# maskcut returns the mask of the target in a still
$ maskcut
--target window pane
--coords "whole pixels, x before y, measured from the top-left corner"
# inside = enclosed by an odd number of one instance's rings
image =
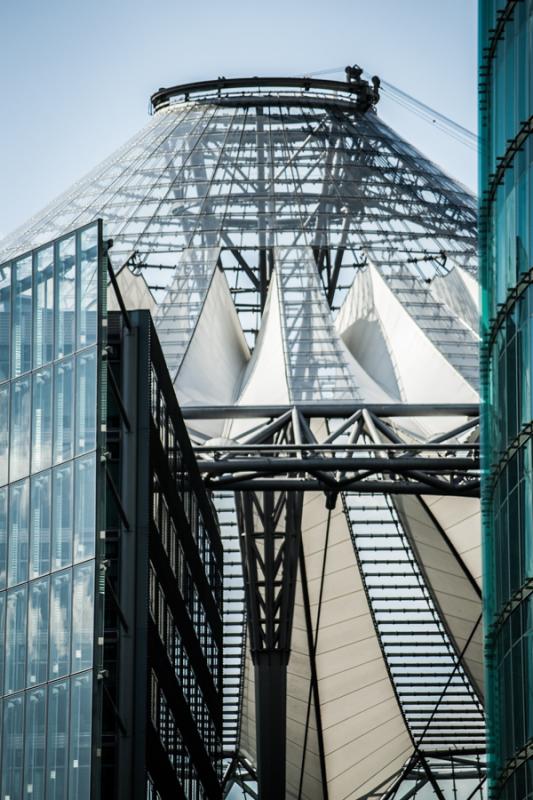
[[[75,242],[75,237],[71,237],[59,243],[58,248],[58,257],[56,273],[56,304],[55,345],[56,357],[60,358],[73,352],[75,339],[75,307],[76,285]]]
[[[29,504],[29,480],[20,483],[10,486],[9,495],[9,527],[8,550],[8,585],[12,586],[28,579]]]
[[[51,486],[51,474],[49,471],[32,478],[31,483],[30,522],[30,552],[29,575],[30,579],[40,576],[50,570]]]
[[[0,382],[6,380],[10,377],[10,342],[11,320],[11,265],[6,265],[0,268]]]
[[[69,777],[69,796],[81,800],[89,800],[90,796],[91,737],[92,699],[92,671],[71,679],[71,699]]]
[[[51,578],[50,619],[50,669],[49,674],[51,679],[64,676],[69,672],[70,652],[71,608],[71,571],[55,574]]]
[[[49,579],[45,578],[30,584],[29,591],[28,618],[28,650],[27,685],[29,686],[45,682],[48,674],[48,615],[49,593]]]
[[[71,563],[72,559],[73,498],[73,473],[72,464],[53,469],[53,492],[52,541],[52,570],[63,567]]]
[[[6,487],[0,490],[0,589],[4,589],[6,585],[7,553],[7,542],[8,520],[7,512],[8,494],[8,489]]]
[[[95,551],[96,523],[95,515],[96,507],[96,463],[94,454],[76,460],[75,513],[74,542],[74,562],[94,556]]]
[[[16,800],[20,797],[22,792],[24,737],[24,696],[8,698],[4,702],[2,774],[2,799],[9,798]]]
[[[74,570],[73,605],[72,669],[73,672],[89,668],[93,663],[94,592],[94,562],[77,566]]]
[[[28,377],[15,382],[11,386],[11,428],[10,451],[10,480],[15,481],[29,474],[29,469],[31,417],[30,418],[31,404],[30,378]]]
[[[35,368],[52,361],[53,357],[53,302],[54,298],[53,273],[54,269],[53,254],[53,246],[38,252],[35,257],[34,298],[33,362]]]
[[[37,472],[50,466],[51,462],[52,430],[52,371],[50,367],[34,373],[33,378],[32,429],[32,472]]]
[[[0,485],[6,484],[8,481],[9,432],[9,384],[0,387],[0,418],[1,422],[0,427]]]
[[[73,401],[74,383],[74,362],[70,359],[55,365],[54,395],[54,463],[61,462],[73,457],[74,415]]]
[[[24,798],[31,798],[31,800],[45,800],[45,763],[46,741],[46,699],[45,688],[33,690],[27,694],[26,699],[25,746],[24,773]]]
[[[98,237],[97,227],[94,226],[80,234],[80,290],[79,294],[80,302],[78,316],[78,347],[84,347],[96,342],[97,332],[98,273],[97,247]]]
[[[26,609],[27,593],[26,586],[10,590],[7,595],[6,626],[5,675],[5,683],[4,690],[7,695],[24,688],[25,678],[26,634]]]
[[[12,335],[12,376],[15,377],[31,369],[32,319],[32,259],[31,256],[13,264],[13,312]]]
[[[69,699],[68,685],[66,681],[50,684],[48,691],[47,749],[47,800],[66,800],[68,784],[67,778],[68,756],[68,733]]]
[[[6,596],[7,594],[3,591],[0,595],[0,642],[4,643],[5,625]],[[3,681],[4,675],[4,659],[2,655],[0,658],[0,696],[4,691]],[[1,713],[1,707],[0,710]]]
[[[82,453],[96,448],[96,407],[97,403],[96,378],[96,351],[92,350],[77,357],[76,390],[77,411],[76,416],[76,453]]]

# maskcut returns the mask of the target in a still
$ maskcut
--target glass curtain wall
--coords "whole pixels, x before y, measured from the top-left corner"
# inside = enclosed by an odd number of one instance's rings
[[[480,0],[480,126],[482,134],[480,195],[482,200],[480,220],[483,297],[484,457],[484,491],[485,583],[490,769],[490,796],[496,798],[524,798],[533,796],[533,622],[532,610],[533,574],[533,403],[532,384],[533,338],[533,138],[530,134],[533,110],[533,0]]]
[[[98,461],[97,448],[100,426],[99,382],[103,285],[100,223],[95,223],[0,268],[0,635],[1,741],[0,794],[1,798],[42,800],[89,799],[91,790],[92,723],[95,659],[95,635],[99,634],[95,596]]]

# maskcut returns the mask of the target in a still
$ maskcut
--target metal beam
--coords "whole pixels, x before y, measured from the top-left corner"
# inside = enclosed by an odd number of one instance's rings
[[[419,404],[399,403],[383,404],[347,403],[343,402],[335,403],[319,403],[297,403],[296,407],[304,416],[312,418],[326,417],[337,418],[349,417],[357,411],[365,409],[379,417],[393,417],[458,416],[479,417],[479,404]],[[252,405],[181,406],[182,417],[187,420],[210,419],[222,419],[278,417],[295,407],[294,405],[286,404],[282,405]]]

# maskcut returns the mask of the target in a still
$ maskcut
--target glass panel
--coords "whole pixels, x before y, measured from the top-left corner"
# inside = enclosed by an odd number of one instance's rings
[[[58,569],[71,563],[72,559],[73,498],[73,472],[72,463],[53,469],[53,494],[52,535],[52,570]]]
[[[55,365],[54,398],[54,463],[62,462],[73,457],[74,415],[74,393],[74,361],[70,359]]]
[[[76,460],[75,513],[74,542],[74,562],[94,556],[95,550],[96,526],[96,465],[95,454]]]
[[[77,404],[76,423],[76,454],[82,453],[96,448],[96,416],[97,396],[96,349],[77,356],[76,377],[76,400]]]
[[[28,576],[29,503],[29,480],[10,486],[9,493],[9,527],[8,550],[8,585],[11,586],[26,580]]]
[[[8,480],[9,434],[9,384],[0,387],[0,420],[2,421],[0,425],[0,485],[6,484]]]
[[[50,616],[50,669],[49,674],[51,679],[63,676],[69,672],[70,652],[71,608],[71,572],[69,571],[51,576]]]
[[[31,417],[31,403],[30,378],[28,377],[15,382],[11,386],[11,427],[10,450],[10,480],[15,481],[29,474]]]
[[[0,592],[0,641],[3,645],[0,649],[0,655],[2,652],[4,642],[5,626],[6,593],[6,592]],[[0,696],[4,691],[3,681],[4,675],[4,659],[3,654],[0,657]],[[1,714],[1,707],[0,712]]]
[[[18,800],[22,795],[24,739],[24,697],[21,695],[4,700],[2,771],[2,799]]]
[[[75,340],[75,312],[76,280],[75,237],[73,236],[60,242],[57,247],[58,259],[56,273],[56,302],[55,343],[56,358],[60,358],[73,352]]]
[[[52,371],[50,367],[33,373],[32,432],[32,472],[37,472],[50,466],[52,453]]]
[[[24,798],[31,798],[31,800],[45,800],[45,764],[46,742],[46,694],[44,688],[33,690],[27,694],[26,699],[25,746],[24,771]]]
[[[23,586],[9,591],[7,595],[6,628],[5,671],[5,680],[4,693],[10,694],[24,688],[25,680],[26,631],[26,615],[27,587]]]
[[[48,674],[48,617],[49,593],[49,579],[45,578],[30,584],[29,591],[28,616],[28,648],[27,685],[29,686],[45,682]]]
[[[50,570],[50,537],[51,515],[51,475],[49,471],[32,478],[31,483],[30,522],[30,544],[29,575],[30,579],[40,576]]]
[[[73,613],[72,618],[73,624],[72,647],[72,671],[81,671],[93,665],[93,638],[94,616],[94,562],[89,563],[77,566],[74,570],[73,603]]]
[[[11,321],[11,265],[5,265],[0,268],[0,382],[6,380],[10,377],[10,343]]]
[[[63,681],[51,684],[48,689],[47,751],[47,800],[66,800],[68,785],[67,773],[68,761],[68,732],[69,698],[68,683]]]
[[[15,377],[31,369],[32,319],[32,259],[31,256],[13,264],[13,312],[12,335],[12,376]]]
[[[81,800],[89,800],[90,796],[91,758],[91,730],[92,708],[92,671],[71,679],[71,706],[70,729],[69,780],[69,796]]]
[[[8,518],[7,514],[8,492],[8,488],[6,487],[0,490],[0,589],[4,589],[6,585],[7,553],[7,542]]]
[[[80,273],[79,284],[80,288],[79,299],[78,326],[78,347],[83,347],[95,343],[97,338],[97,313],[98,291],[98,260],[97,256],[98,228],[94,226],[80,233]]]
[[[36,368],[53,360],[53,307],[54,295],[53,275],[54,269],[53,246],[38,252],[35,257],[34,296],[33,364]]]

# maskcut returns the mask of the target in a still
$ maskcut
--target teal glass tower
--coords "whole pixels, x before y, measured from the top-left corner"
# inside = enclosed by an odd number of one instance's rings
[[[485,556],[486,637],[489,739],[489,797],[519,800],[533,796],[533,494],[532,475],[533,453],[533,400],[532,383],[533,349],[533,80],[533,2],[529,0],[482,0],[480,4],[480,123],[482,140],[480,163],[480,243],[482,286],[484,488],[483,499]]]

